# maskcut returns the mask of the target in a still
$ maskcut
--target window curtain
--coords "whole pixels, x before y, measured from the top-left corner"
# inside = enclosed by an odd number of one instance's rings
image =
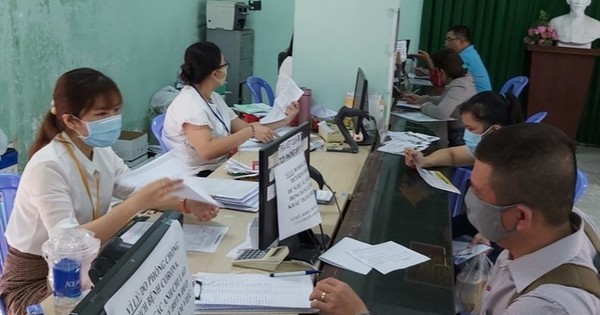
[[[569,7],[564,0],[424,0],[421,30],[420,48],[429,52],[433,52],[443,48],[445,36],[448,28],[453,25],[464,24],[471,29],[472,42],[480,54],[489,73],[494,90],[499,90],[508,79],[520,75],[528,75],[530,58],[523,41],[528,28],[536,22],[540,10],[544,10],[552,17],[568,13]],[[600,145],[600,60],[597,59],[585,106],[582,115],[577,138],[578,142]],[[585,14],[600,20],[600,1],[592,1]],[[521,100],[526,104],[527,94],[527,89],[521,95]],[[593,43],[593,48],[599,48],[600,39]]]

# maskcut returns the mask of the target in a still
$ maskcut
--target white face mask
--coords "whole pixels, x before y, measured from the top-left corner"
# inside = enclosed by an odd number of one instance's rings
[[[470,223],[486,238],[493,242],[498,242],[511,234],[516,230],[506,231],[502,225],[502,212],[509,209],[514,208],[516,204],[504,206],[498,206],[490,204],[478,198],[473,192],[471,188],[469,188],[465,197],[465,202],[467,209],[467,216]]]
[[[223,74],[222,78],[216,78],[216,80],[219,84],[219,86],[221,86],[225,84],[227,76],[227,67],[222,68],[215,71],[219,72],[223,73]]]

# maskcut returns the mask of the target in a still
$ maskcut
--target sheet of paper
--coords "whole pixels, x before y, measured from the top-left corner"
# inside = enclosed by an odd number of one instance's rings
[[[272,110],[263,118],[261,120],[261,124],[266,124],[276,122],[282,120],[286,117],[285,112],[286,108],[290,103],[294,101],[298,101],[303,94],[303,90],[299,88],[295,82],[291,78],[285,86],[280,95],[275,98]]]
[[[184,224],[183,227],[184,242],[186,251],[192,251],[210,253],[214,253],[222,241],[229,228],[225,226],[218,226],[195,224]],[[125,243],[133,244],[142,236],[145,231],[149,229],[153,222],[137,222],[120,237]]]
[[[202,284],[202,289],[200,293],[200,299],[196,301],[196,310],[209,309],[212,307],[222,308],[229,307],[234,310],[236,305],[242,309],[247,306],[256,307],[279,308],[283,309],[292,308],[297,308],[306,309],[311,313],[309,297],[313,289],[313,283],[310,276],[277,277],[273,278],[266,274],[222,274],[198,273],[193,276],[193,281],[200,281]]]
[[[350,254],[365,264],[374,268],[384,274],[386,274],[392,271],[406,268],[430,260],[430,258],[407,248],[392,241],[388,241],[365,249],[356,249],[349,251]]]
[[[432,122],[451,121],[456,120],[452,118],[446,119],[438,119],[424,114],[420,112],[414,111],[410,111],[408,112],[391,112],[392,115],[411,121],[416,122]]]
[[[377,151],[378,151],[391,154],[400,155],[404,155],[404,150],[407,148],[411,148],[418,151],[421,151],[427,148],[430,145],[423,145],[417,144],[417,145],[409,143],[398,141],[389,141],[384,145],[378,148]]]
[[[127,280],[104,305],[104,311],[109,315],[120,315],[124,314],[133,315],[158,314],[193,314],[195,308],[193,290],[187,258],[184,248],[183,232],[180,224],[176,221],[170,227],[149,255],[141,264],[137,270],[131,274]],[[173,298],[172,292],[177,292],[178,299]]]
[[[245,113],[253,114],[260,113],[265,113],[269,112],[272,108],[272,107],[266,104],[262,103],[253,103],[251,104],[234,104],[234,108],[239,111]]]
[[[174,151],[170,151],[157,157],[148,163],[138,168],[124,174],[116,178],[116,184],[125,187],[132,189],[138,189],[154,181],[167,177],[173,179],[183,179],[184,183],[184,187],[180,190],[173,194],[179,197],[198,201],[218,206],[223,206],[211,197],[207,192],[194,188],[187,185],[187,180],[198,177],[187,175],[188,171],[182,162],[175,158]]]
[[[274,172],[276,185],[279,234],[279,239],[284,239],[295,234],[313,227],[321,223],[321,217],[312,186],[304,153],[299,154],[274,167]],[[280,160],[282,156],[280,151]]]
[[[435,188],[458,194],[460,194],[459,189],[453,185],[447,177],[438,171],[433,171],[421,168],[422,167],[417,167],[418,172],[425,182],[431,186]]]
[[[396,103],[397,108],[398,107],[404,107],[414,109],[420,109],[421,107],[421,105],[415,104],[410,104],[405,101],[401,100]]]
[[[371,267],[365,264],[349,254],[349,250],[371,248],[372,245],[347,237],[345,237],[329,249],[319,257],[320,260],[334,266],[365,275],[369,273],[372,269]]]
[[[493,248],[489,246],[484,244],[477,244],[477,245],[464,249],[460,252],[454,256],[454,262],[457,266],[458,265],[482,253],[484,253]]]

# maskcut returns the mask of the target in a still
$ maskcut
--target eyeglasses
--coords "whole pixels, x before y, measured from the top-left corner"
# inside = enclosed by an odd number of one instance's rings
[[[221,64],[217,69],[220,69],[224,67],[227,68],[229,68],[230,63],[229,62],[225,62],[222,66]]]
[[[453,37],[446,37],[445,40],[445,42],[448,42],[460,39],[462,38],[457,37],[451,38]]]

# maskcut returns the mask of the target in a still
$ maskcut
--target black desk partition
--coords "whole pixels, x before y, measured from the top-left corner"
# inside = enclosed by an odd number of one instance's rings
[[[420,177],[416,171],[405,166],[403,157],[374,151],[367,161],[349,207],[336,235],[335,244],[346,235],[371,244],[378,244],[391,240],[430,257],[430,261],[402,270],[398,270],[384,275],[374,269],[366,276],[330,266],[325,264],[321,278],[333,276],[348,283],[359,294],[371,311],[377,314],[454,314],[453,289],[453,273],[450,221],[447,193],[428,186]]]

